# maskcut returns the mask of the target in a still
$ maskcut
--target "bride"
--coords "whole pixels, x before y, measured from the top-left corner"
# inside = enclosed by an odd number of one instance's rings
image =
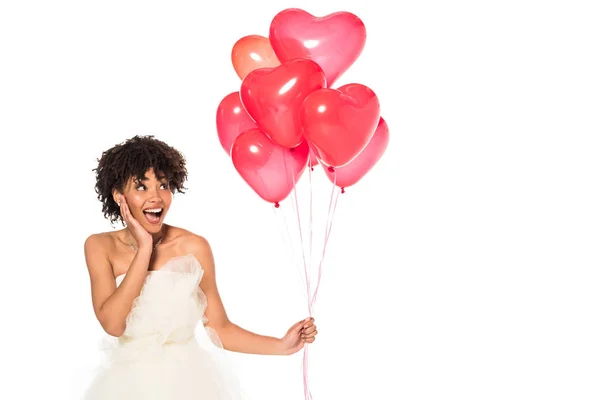
[[[246,330],[229,320],[216,284],[214,260],[210,245],[205,238],[184,229],[163,223],[175,192],[183,192],[187,174],[185,159],[180,152],[151,136],[136,136],[103,152],[96,169],[96,190],[105,217],[113,223],[119,221],[126,226],[121,230],[92,234],[85,242],[85,257],[89,274],[94,312],[103,329],[116,340],[108,350],[108,361],[87,390],[85,400],[135,400],[140,399],[175,400],[198,399],[209,400],[240,399],[241,395],[232,373],[220,362],[216,349],[223,349],[235,352],[268,355],[292,355],[316,339],[317,330],[311,317],[293,324],[283,337],[264,336]],[[195,334],[198,323],[204,324],[208,345],[203,345]]]

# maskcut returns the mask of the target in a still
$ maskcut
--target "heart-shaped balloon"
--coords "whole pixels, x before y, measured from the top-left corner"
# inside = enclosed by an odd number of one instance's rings
[[[301,122],[304,129],[303,134],[320,161],[327,166],[340,167],[350,162],[367,146],[377,127],[380,116],[380,104],[376,95],[369,87],[354,83],[342,86],[338,89],[324,88],[311,93],[304,101],[301,108]]]
[[[389,127],[383,118],[380,118],[379,123],[369,143],[361,153],[349,163],[344,166],[336,168],[324,168],[327,176],[332,183],[341,188],[346,188],[355,184],[363,178],[376,164],[380,159],[387,148],[389,141]]]
[[[308,165],[312,168],[313,168],[318,165],[319,165],[319,162],[313,150],[309,148],[309,160]]]
[[[241,102],[239,92],[232,92],[222,99],[218,106],[216,116],[216,124],[218,137],[221,144],[226,153],[230,155],[231,146],[236,138],[244,131],[257,127],[255,123],[245,110]]]
[[[277,204],[288,196],[294,188],[308,164],[309,150],[307,143],[303,142],[295,148],[285,148],[275,143],[258,129],[250,129],[240,134],[234,142],[231,152],[232,161],[236,170],[248,185],[265,201]]]
[[[316,17],[305,11],[297,8],[288,8],[275,15],[270,25],[269,38],[275,54],[282,63],[297,58],[306,58],[314,60],[324,71],[329,87],[357,60],[364,48],[366,41],[366,29],[364,23],[354,14],[342,11],[333,13],[322,17]]]
[[[243,80],[249,72],[259,68],[272,68],[281,65],[271,46],[270,41],[267,37],[256,35],[249,35],[241,38],[235,43],[232,49],[231,56],[232,64],[239,78]]]
[[[302,129],[298,115],[300,106],[307,96],[313,92],[326,86],[325,76],[321,68],[313,61],[306,59],[298,59],[286,62],[275,68],[263,68],[252,71],[242,81],[240,92],[241,101],[248,113],[256,123],[259,129],[267,135],[276,143],[284,147],[292,148],[299,145],[302,141]]]

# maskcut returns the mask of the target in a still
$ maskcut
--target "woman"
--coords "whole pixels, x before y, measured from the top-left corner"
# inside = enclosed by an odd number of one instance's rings
[[[151,136],[136,136],[103,152],[96,169],[96,191],[103,206],[104,216],[113,223],[119,221],[125,225],[124,229],[91,235],[85,242],[85,255],[90,278],[93,307],[98,320],[108,334],[117,338],[115,346],[109,351],[109,364],[96,378],[87,392],[86,399],[118,400],[157,399],[174,400],[197,399],[210,400],[239,398],[239,391],[211,349],[216,346],[201,346],[194,330],[199,322],[205,324],[207,336],[218,346],[233,352],[269,355],[288,355],[296,353],[306,344],[314,342],[317,331],[312,317],[295,323],[282,338],[259,335],[248,331],[230,321],[225,310],[216,285],[214,260],[210,245],[206,239],[187,230],[164,223],[175,192],[183,192],[187,173],[185,160],[180,152]]]

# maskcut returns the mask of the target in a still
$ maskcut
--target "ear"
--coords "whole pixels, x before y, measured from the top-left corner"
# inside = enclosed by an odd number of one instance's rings
[[[112,193],[113,199],[117,204],[120,207],[121,199],[123,196],[123,194],[119,191],[117,189],[113,189]]]

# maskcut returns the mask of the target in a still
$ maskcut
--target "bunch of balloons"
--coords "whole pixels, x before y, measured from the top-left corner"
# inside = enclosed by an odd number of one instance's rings
[[[366,25],[355,15],[348,12],[336,12],[323,17],[316,17],[301,9],[289,8],[277,13],[270,24],[269,36],[251,35],[240,38],[233,46],[231,57],[232,64],[241,81],[240,89],[225,96],[218,106],[216,118],[217,132],[221,144],[240,176],[263,200],[277,205],[290,194],[306,169],[321,164],[328,178],[337,186],[343,189],[353,185],[365,176],[379,160],[385,151],[389,141],[389,129],[380,114],[380,104],[375,92],[365,85],[353,83],[334,88],[335,81],[357,60],[366,44]]]

